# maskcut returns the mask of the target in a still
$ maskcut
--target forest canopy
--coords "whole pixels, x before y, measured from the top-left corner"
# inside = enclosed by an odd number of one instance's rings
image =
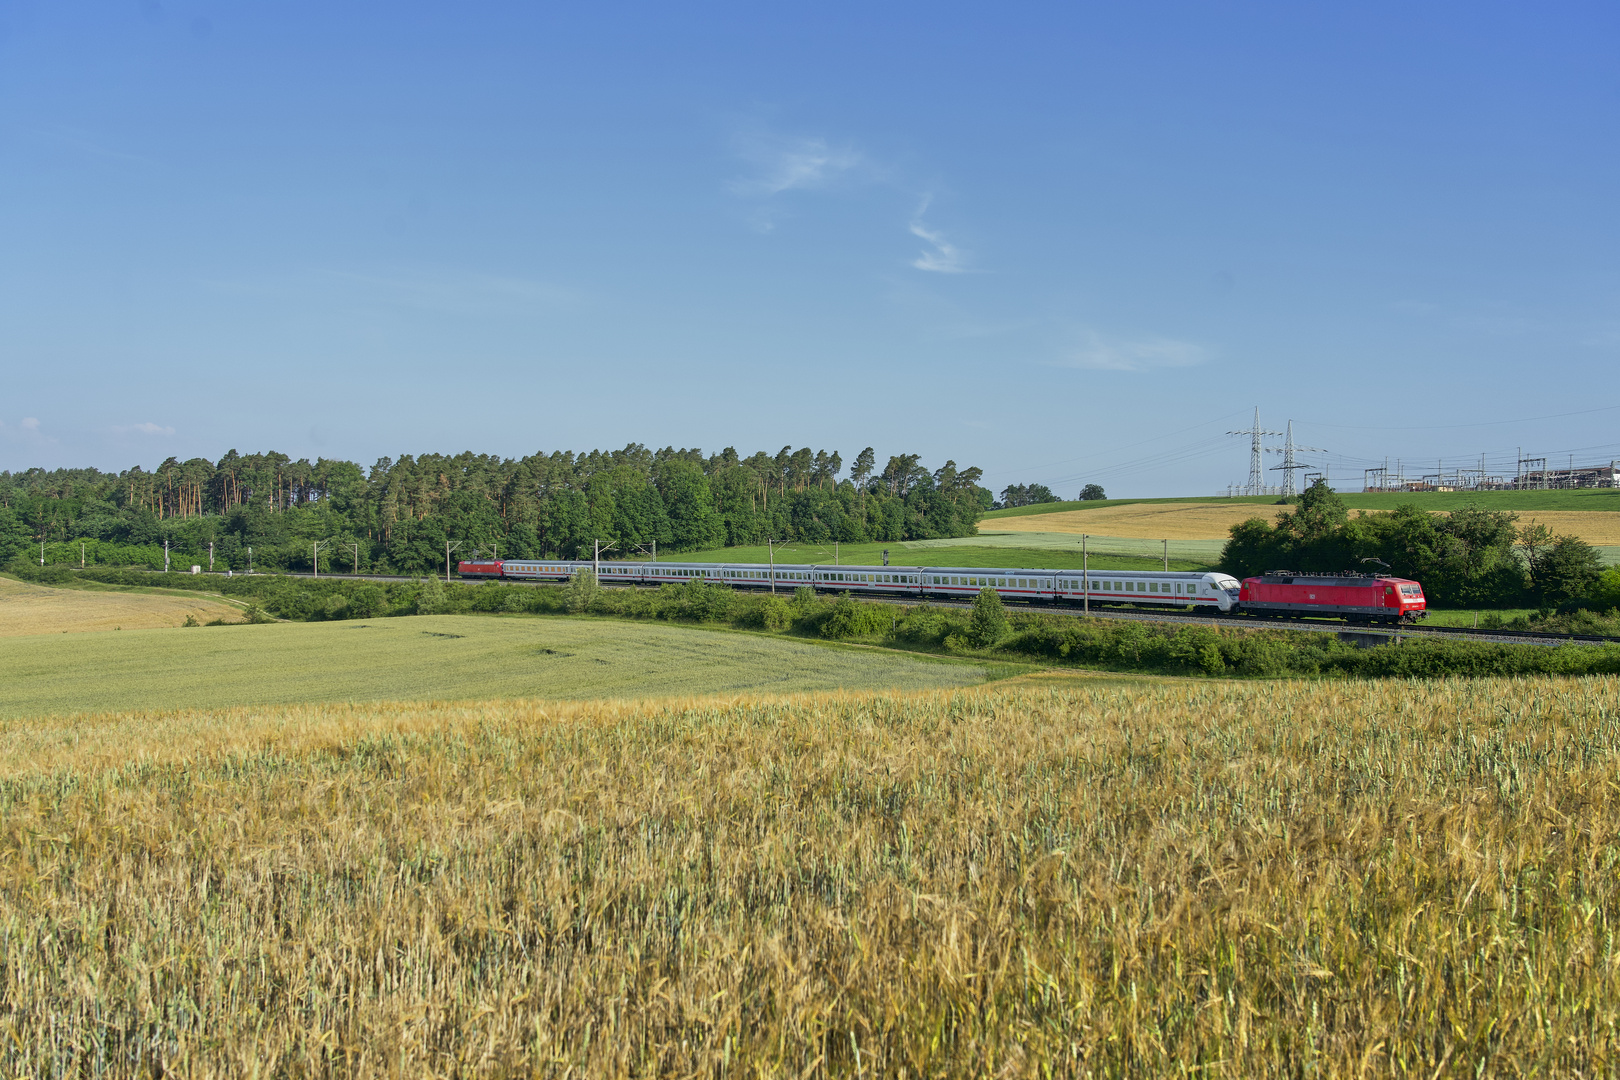
[[[383,457],[369,469],[342,459],[294,460],[282,453],[227,454],[218,461],[169,459],[150,472],[137,465],[118,474],[88,468],[0,472],[0,562],[22,557],[37,560],[42,542],[47,563],[162,566],[165,541],[174,566],[207,563],[229,570],[258,569],[309,570],[318,541],[322,568],[417,574],[444,567],[446,542],[459,543],[458,558],[476,551],[514,557],[579,557],[600,541],[618,557],[641,556],[656,544],[660,554],[778,541],[821,543],[928,539],[973,535],[993,496],[978,485],[983,472],[948,461],[930,471],[915,454],[894,454],[880,472],[872,447],[861,451],[845,477],[839,453],[792,447],[742,458],[732,447],[706,457],[701,450],[629,445],[622,450],[539,454],[517,459],[474,454]]]

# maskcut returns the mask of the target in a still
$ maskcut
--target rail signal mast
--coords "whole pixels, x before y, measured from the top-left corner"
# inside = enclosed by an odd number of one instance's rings
[[[1286,427],[1285,446],[1278,448],[1265,448],[1269,452],[1284,454],[1282,465],[1272,467],[1273,471],[1284,471],[1283,494],[1284,498],[1296,495],[1295,470],[1306,469],[1311,466],[1294,461],[1296,452],[1327,453],[1321,448],[1299,446],[1294,443],[1292,431],[1292,421],[1288,420]]]

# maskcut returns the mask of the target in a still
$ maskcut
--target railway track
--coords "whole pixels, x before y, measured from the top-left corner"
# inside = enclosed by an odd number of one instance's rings
[[[1272,618],[1258,619],[1245,616],[1210,613],[1187,613],[1137,609],[1122,606],[1094,604],[1088,617],[1173,624],[1200,625],[1250,630],[1276,628],[1361,637],[1380,636],[1397,640],[1427,637],[1552,646],[1568,643],[1599,645],[1610,642],[1620,642],[1620,637],[1597,635],[1561,634],[1533,631],[1411,625],[1397,627],[1372,627],[1305,619]],[[885,602],[906,606],[928,605],[958,609],[971,609],[972,601],[941,598],[879,597]],[[1009,610],[1039,611],[1085,617],[1088,613],[1078,608],[1013,600],[1005,602]],[[319,578],[397,583],[420,580],[415,576],[350,574],[321,574]],[[631,583],[602,582],[604,588],[656,589],[662,586]],[[531,587],[557,584],[552,582],[501,581],[502,586]],[[315,579],[315,575],[295,572],[275,576]],[[791,596],[791,588],[782,591]]]

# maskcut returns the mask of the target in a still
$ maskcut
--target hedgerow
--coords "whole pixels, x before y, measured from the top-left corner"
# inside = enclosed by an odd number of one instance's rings
[[[838,640],[864,640],[919,650],[1026,659],[1112,670],[1188,675],[1260,677],[1315,676],[1360,678],[1620,674],[1620,644],[1547,646],[1415,637],[1367,649],[1342,640],[1334,633],[1082,618],[1054,612],[1010,613],[1007,635],[990,644],[969,610],[928,605],[898,605],[839,596],[819,596],[802,587],[791,596],[746,593],[700,581],[664,585],[655,590],[583,587],[580,583],[518,587],[496,582],[447,584],[436,578],[388,583],[259,575],[230,577],[106,569],[27,568],[13,565],[13,574],[44,584],[62,584],[77,579],[110,584],[204,590],[245,599],[279,619],[313,621],[429,614],[561,614],[581,612],[602,616],[710,624]]]

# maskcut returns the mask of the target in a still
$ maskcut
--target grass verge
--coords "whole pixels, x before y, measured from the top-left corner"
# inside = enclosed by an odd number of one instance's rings
[[[336,701],[427,700],[502,697],[572,699],[883,688],[916,689],[973,684],[987,677],[983,666],[969,661],[945,661],[887,650],[851,649],[775,636],[616,620],[445,615],[354,621],[157,630],[0,640],[0,717],[103,711]]]

